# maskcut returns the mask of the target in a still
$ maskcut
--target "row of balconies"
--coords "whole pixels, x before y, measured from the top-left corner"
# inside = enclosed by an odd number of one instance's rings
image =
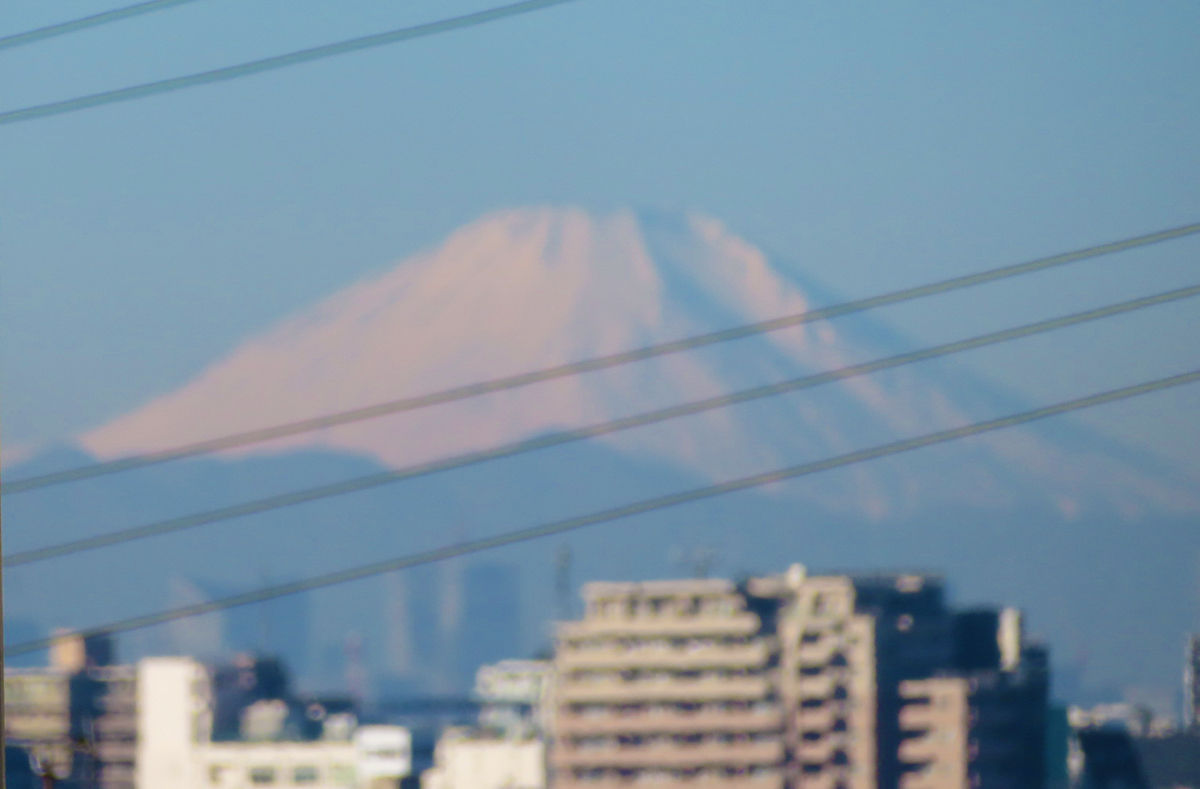
[[[746,677],[686,679],[662,679],[627,681],[616,679],[605,679],[586,682],[561,682],[557,690],[557,699],[562,703],[595,701],[699,701],[733,699],[761,699],[769,697],[773,690],[774,683],[768,676]]]
[[[614,745],[609,747],[569,748],[560,742],[553,750],[550,761],[552,766],[559,768],[615,768],[619,769],[656,767],[665,768],[696,768],[708,766],[733,765],[745,766],[782,764],[785,755],[784,744],[780,741],[720,744],[684,745],[679,744],[625,747]]]
[[[559,634],[561,639],[567,640],[600,635],[625,635],[629,636],[652,635],[698,637],[708,636],[719,637],[729,635],[749,636],[758,632],[761,623],[756,615],[746,612],[737,612],[728,616],[716,617],[657,617],[635,618],[599,618],[559,623]]]
[[[939,707],[929,705],[913,704],[906,704],[899,711],[899,722],[901,730],[918,732],[936,728],[942,728],[962,725],[970,712],[957,706]]]
[[[628,778],[606,777],[595,779],[576,778],[568,775],[557,776],[554,782],[555,789],[783,789],[785,778],[782,774],[764,772],[758,775],[735,776],[672,778],[645,778],[641,776],[632,776]]]
[[[577,667],[623,667],[627,666],[650,667],[756,666],[767,663],[772,653],[772,646],[763,640],[734,646],[718,646],[695,647],[679,649],[666,647],[631,649],[624,649],[616,645],[599,649],[584,650],[567,648],[560,651],[557,659],[558,665],[567,670]]]
[[[603,683],[607,682],[632,683],[729,681],[765,677],[774,678],[776,673],[757,667],[688,668],[676,666],[672,667],[605,669],[579,669],[561,674],[561,683],[567,685]]]
[[[781,730],[783,717],[779,708],[767,710],[723,711],[703,710],[691,713],[650,712],[630,715],[611,714],[597,715],[573,715],[561,711],[555,720],[556,731],[564,735],[583,733],[607,734],[612,733],[743,731],[749,732]]]
[[[903,740],[898,749],[898,755],[901,761],[908,763],[920,763],[933,761],[946,763],[965,762],[967,751],[967,743],[951,732],[933,732],[920,737]]]

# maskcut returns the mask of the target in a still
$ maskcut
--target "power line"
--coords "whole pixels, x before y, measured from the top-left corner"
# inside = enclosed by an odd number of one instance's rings
[[[53,24],[21,33],[0,37],[0,50],[12,48],[54,37],[169,8],[193,1],[194,0],[148,0],[148,1],[64,22]]]
[[[511,4],[433,22],[365,36],[261,59],[241,64],[45,104],[0,113],[0,125],[47,117],[114,103],[132,100],[207,84],[235,79],[351,52],[471,27],[563,4],[573,0],[523,0]]]
[[[1200,369],[1186,373],[1071,400],[1005,417],[932,433],[822,460],[793,466],[633,503],[584,515],[351,568],[210,601],[128,618],[82,631],[83,636],[124,632],[349,582],[377,575],[450,559],[673,507],[734,492],[750,489],[943,443],[1200,381]],[[53,641],[52,637],[22,642],[4,651],[8,655],[20,655],[48,648]]]
[[[1089,310],[868,362],[638,414],[580,428],[563,431],[402,468],[161,521],[8,555],[2,561],[7,568],[166,534],[254,514],[361,491],[414,478],[496,460],[751,401],[798,391],[819,385],[1022,338],[1200,295],[1200,284]]]
[[[426,407],[448,403],[681,352],[895,304],[1035,272],[1083,260],[1200,233],[1200,223],[1197,223],[950,279],[751,324],[529,372],[456,387],[361,408],[197,442],[165,450],[145,453],[61,471],[0,483],[0,493],[12,494],[187,458]]]

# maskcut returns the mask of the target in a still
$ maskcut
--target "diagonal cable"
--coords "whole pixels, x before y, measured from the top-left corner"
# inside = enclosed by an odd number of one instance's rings
[[[1186,373],[1071,400],[996,419],[927,434],[814,462],[801,464],[673,494],[657,497],[602,511],[373,563],[205,602],[119,620],[81,631],[83,636],[124,632],[358,580],[378,575],[611,522],[735,492],[793,479],[1005,428],[1200,381],[1200,369]],[[6,656],[14,656],[47,649],[54,640],[50,637],[23,642],[3,651]]]
[[[194,0],[149,0],[136,4],[50,25],[20,33],[0,37],[0,50],[12,48],[42,40],[118,21],[156,11],[163,10],[190,2]]]
[[[356,492],[419,477],[627,430],[716,409],[814,387],[819,385],[1022,338],[1200,295],[1200,284],[1008,329],[855,365],[638,414],[580,428],[566,430],[403,468],[274,496],[50,546],[8,554],[2,564],[7,568],[189,529],[208,524]]]
[[[146,453],[41,475],[0,483],[0,493],[12,494],[211,453],[374,418],[462,400],[677,353],[940,294],[1200,233],[1200,222],[1184,226],[936,282],[760,322],[520,374],[493,379],[375,405],[201,441],[161,451]]]
[[[524,0],[511,4],[428,23],[360,37],[261,59],[241,64],[89,95],[0,113],[0,125],[42,118],[239,78],[365,49],[467,28],[563,4],[573,0]]]

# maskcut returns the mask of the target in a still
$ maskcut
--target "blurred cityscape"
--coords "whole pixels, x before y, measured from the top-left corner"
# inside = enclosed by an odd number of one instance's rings
[[[74,789],[226,789],[265,786],[455,789],[676,789],[1170,789],[1200,785],[1200,635],[1187,640],[1178,717],[1125,701],[1089,707],[1065,706],[1056,696],[1051,657],[1045,645],[1027,636],[1023,613],[1010,607],[952,607],[941,575],[922,572],[811,573],[797,563],[776,575],[729,580],[703,577],[713,557],[697,562],[696,577],[642,582],[593,582],[583,585],[581,613],[567,580],[568,555],[560,554],[559,619],[544,655],[516,655],[519,617],[514,570],[490,563],[447,572],[452,595],[404,594],[397,575],[387,621],[369,637],[385,640],[395,675],[371,684],[358,657],[362,640],[346,644],[343,686],[335,692],[309,693],[295,682],[296,658],[261,650],[290,628],[301,637],[305,619],[292,598],[228,613],[226,643],[246,650],[222,657],[206,653],[200,632],[190,634],[198,650],[120,662],[115,636],[57,633],[46,666],[6,667],[4,688],[8,786]]]

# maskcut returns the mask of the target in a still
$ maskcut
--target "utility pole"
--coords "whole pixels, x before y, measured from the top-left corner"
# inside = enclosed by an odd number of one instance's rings
[[[0,641],[0,729],[7,748],[7,729],[5,707],[5,683],[3,679],[6,674],[5,667],[5,653],[2,641]],[[2,506],[0,506],[0,635],[4,632],[3,578],[2,545],[3,540],[2,533]],[[0,760],[0,789],[5,789],[7,785],[5,771],[5,760]]]

